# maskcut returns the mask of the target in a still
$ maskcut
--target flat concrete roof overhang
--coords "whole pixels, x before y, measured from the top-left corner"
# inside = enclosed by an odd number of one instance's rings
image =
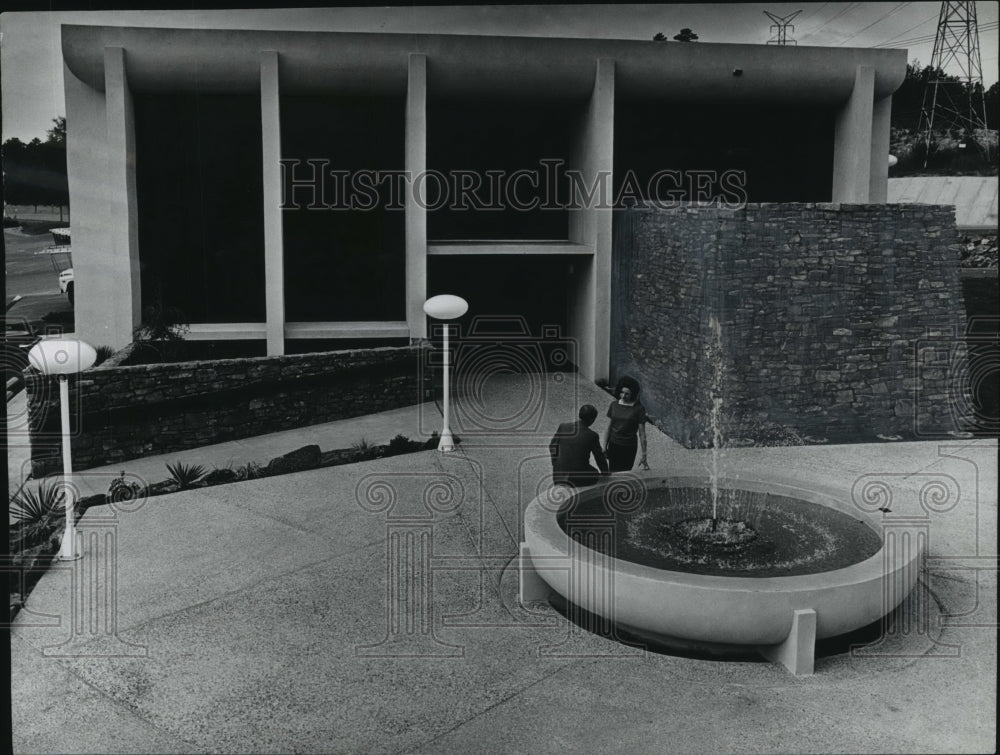
[[[836,105],[846,102],[852,92],[857,66],[871,66],[875,72],[875,99],[890,96],[905,76],[906,50],[897,50],[554,38],[451,35],[156,28],[62,25],[62,54],[71,73],[96,90],[104,90],[104,48],[124,48],[130,88],[136,92],[208,91],[229,92],[260,91],[260,51],[271,50],[279,53],[281,93],[375,94],[403,96],[406,90],[409,54],[418,53],[428,56],[428,93],[436,97],[475,95],[588,99],[593,89],[595,60],[602,58],[615,60],[615,97],[622,99],[723,102],[789,102]]]

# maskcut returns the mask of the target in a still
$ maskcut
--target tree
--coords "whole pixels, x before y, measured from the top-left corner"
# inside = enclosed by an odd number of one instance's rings
[[[672,38],[675,40],[682,42],[689,42],[698,40],[698,35],[688,28],[682,28],[680,32]]]
[[[906,71],[903,81],[892,97],[891,123],[894,128],[912,132],[917,129],[925,86],[930,73],[930,67],[921,70],[919,61],[914,60],[906,65]]]
[[[991,129],[996,129],[1000,128],[1000,82],[996,82],[984,93],[987,126]]]
[[[66,120],[65,116],[60,116],[53,119],[54,127],[46,131],[48,144],[65,145],[66,141]]]
[[[658,32],[653,36],[653,41],[662,42],[668,41],[666,37],[662,32]]]
[[[8,204],[31,204],[37,209],[38,205],[59,206],[61,220],[63,207],[68,205],[68,186],[66,160],[66,121],[64,117],[53,118],[54,127],[48,130],[46,142],[36,137],[26,144],[15,138],[8,139],[2,146],[2,163],[5,198]]]
[[[5,202],[12,205],[32,203],[32,198],[26,182],[25,169],[27,145],[16,138],[11,138],[4,143],[0,155],[2,166]]]

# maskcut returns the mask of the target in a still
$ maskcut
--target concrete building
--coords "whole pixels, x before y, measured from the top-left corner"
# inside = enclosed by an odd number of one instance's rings
[[[95,344],[126,345],[148,302],[180,307],[191,324],[190,339],[255,341],[269,356],[345,343],[403,343],[429,335],[422,304],[428,296],[446,291],[464,296],[478,315],[522,315],[532,331],[553,322],[577,345],[576,361],[583,375],[594,380],[610,376],[612,242],[615,207],[655,199],[709,203],[781,202],[886,203],[891,95],[904,78],[906,51],[494,36],[80,26],[62,27],[78,335]]]

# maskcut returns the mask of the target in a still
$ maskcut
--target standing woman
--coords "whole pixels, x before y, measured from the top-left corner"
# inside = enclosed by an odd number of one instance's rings
[[[635,379],[625,376],[620,379],[616,391],[617,400],[612,401],[608,409],[607,415],[610,421],[605,434],[604,446],[611,472],[632,470],[638,446],[641,446],[641,456],[639,462],[642,469],[648,470],[647,455],[647,443],[644,425],[648,421],[644,407],[638,400],[639,384]]]

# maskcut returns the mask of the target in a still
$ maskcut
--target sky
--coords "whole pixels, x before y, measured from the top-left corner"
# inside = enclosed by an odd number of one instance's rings
[[[50,11],[5,13],[0,16],[0,88],[2,95],[2,140],[44,138],[54,118],[65,114],[59,35],[59,25],[65,23],[94,23],[107,25],[197,27],[442,33],[611,38],[648,40],[659,31],[672,38],[682,27],[693,29],[701,43],[732,43],[765,44],[774,36],[765,10],[781,18],[801,11],[792,21],[787,36],[801,46],[896,47],[908,49],[908,61],[930,64],[941,2],[817,2],[813,3],[786,3],[599,5],[412,6],[353,8],[181,11]],[[997,81],[1000,3],[977,2],[982,69],[986,88]]]

